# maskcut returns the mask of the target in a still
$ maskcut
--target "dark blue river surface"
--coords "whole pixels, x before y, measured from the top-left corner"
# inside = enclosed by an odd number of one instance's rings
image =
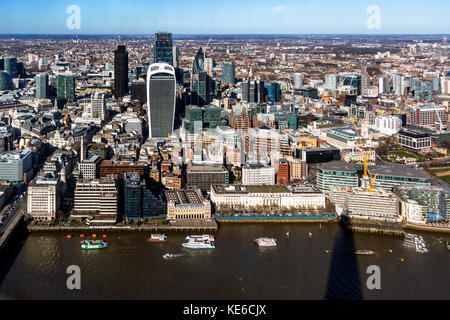
[[[222,224],[216,235],[216,250],[187,249],[182,247],[186,233],[169,233],[168,243],[151,243],[147,241],[150,235],[145,233],[121,233],[109,234],[107,240],[111,244],[107,249],[85,251],[80,249],[80,239],[76,233],[71,240],[61,233],[42,234],[33,233],[12,244],[6,257],[2,257],[0,273],[0,299],[450,299],[450,252],[446,247],[446,241],[450,240],[449,234],[410,232],[424,242],[428,252],[417,252],[416,248],[403,238],[343,232],[338,224],[264,224]],[[81,270],[81,290],[69,290],[66,285],[68,276],[67,267],[71,265],[78,265]],[[367,286],[367,268],[371,265],[378,265],[381,271],[381,290],[369,290]],[[278,247],[260,248],[252,241],[260,235],[277,238]],[[354,255],[353,250],[366,249],[375,251],[374,255]],[[172,260],[166,260],[161,257],[167,252],[181,254]],[[308,231],[313,234],[312,240],[308,238]],[[286,232],[291,233],[287,239]]]

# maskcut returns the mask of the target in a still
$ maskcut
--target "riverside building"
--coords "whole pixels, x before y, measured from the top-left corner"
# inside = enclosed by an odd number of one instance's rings
[[[89,181],[83,180],[77,181],[74,197],[74,206],[71,218],[77,220],[90,219],[91,223],[100,224],[112,224],[116,223],[117,217],[117,209],[118,187],[114,178],[105,178],[103,179],[96,179]]]
[[[173,220],[202,219],[211,219],[211,206],[209,201],[203,198],[199,190],[195,189],[193,190],[170,190],[165,192],[166,197],[167,201],[167,220]]]
[[[278,185],[266,186],[211,185],[211,202],[216,206],[216,212],[220,213],[224,207],[230,207],[244,210],[250,212],[258,208],[285,209],[298,212],[305,210],[319,210],[325,208],[325,196],[323,193],[314,191],[310,188],[296,189],[290,189],[286,187]]]

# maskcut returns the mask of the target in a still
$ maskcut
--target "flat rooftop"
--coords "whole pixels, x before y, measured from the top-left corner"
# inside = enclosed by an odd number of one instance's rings
[[[342,161],[336,161],[338,160],[334,161],[333,161],[325,163],[319,166],[320,171],[321,170],[330,171],[337,171],[344,172],[357,173],[357,170],[350,164],[346,162]]]

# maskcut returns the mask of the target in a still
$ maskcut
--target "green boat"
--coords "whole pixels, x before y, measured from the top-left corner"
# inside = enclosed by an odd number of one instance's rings
[[[85,240],[81,242],[81,249],[87,249],[85,250],[94,249],[99,249],[106,248],[108,247],[108,243],[104,241],[100,240]]]

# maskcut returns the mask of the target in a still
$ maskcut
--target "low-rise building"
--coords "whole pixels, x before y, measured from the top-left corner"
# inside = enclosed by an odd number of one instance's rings
[[[324,192],[329,191],[332,187],[337,186],[353,187],[355,188],[359,186],[358,176],[357,171],[351,164],[341,161],[332,161],[323,164],[318,167],[317,174],[317,187]]]
[[[56,214],[60,206],[60,183],[59,179],[47,178],[39,178],[29,186],[27,193],[27,213],[38,221],[46,221],[50,222],[56,218]]]
[[[211,206],[209,201],[203,198],[199,190],[195,189],[191,190],[170,190],[165,192],[166,197],[167,201],[167,219],[172,221],[176,220],[199,219],[211,219]]]
[[[431,147],[431,136],[429,133],[421,132],[416,130],[408,129],[401,129],[397,136],[399,145],[411,149],[421,151],[428,151]]]
[[[112,224],[116,223],[117,217],[117,209],[118,187],[115,179],[111,178],[102,178],[104,179],[84,180],[77,181],[74,197],[74,206],[71,218],[77,220],[87,219],[96,224]]]
[[[269,166],[260,164],[248,164],[242,167],[242,185],[275,185],[275,169],[273,166]]]
[[[211,188],[211,201],[214,205],[217,213],[221,213],[228,208],[232,208],[239,210],[246,211],[250,213],[262,211],[269,212],[274,212],[270,210],[288,210],[291,212],[299,213],[306,210],[320,210],[325,208],[325,196],[322,192],[317,192],[309,188],[295,189],[288,189],[287,187],[278,185],[266,186],[257,186],[213,185]]]

